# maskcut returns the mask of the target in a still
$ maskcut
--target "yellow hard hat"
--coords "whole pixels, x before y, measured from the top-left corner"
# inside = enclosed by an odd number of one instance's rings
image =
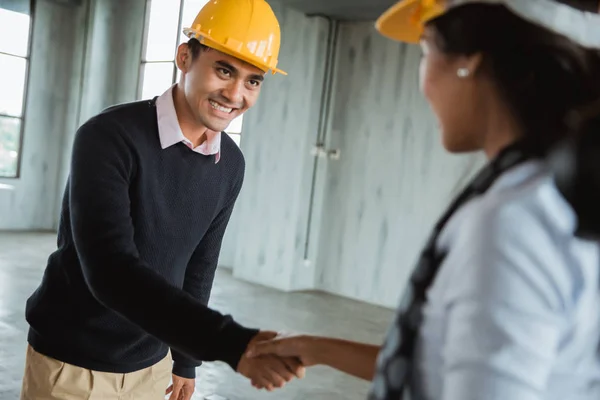
[[[397,41],[412,43],[418,43],[426,22],[431,20],[446,12],[446,5],[444,0],[404,0],[397,3],[390,8],[379,17],[376,22],[376,29],[384,36]]]
[[[265,72],[288,74],[277,68],[280,45],[280,28],[277,18],[268,3],[264,0],[210,0],[200,11],[193,22],[192,26],[183,30],[184,34],[189,38],[197,38],[202,44],[247,62],[259,68]]]

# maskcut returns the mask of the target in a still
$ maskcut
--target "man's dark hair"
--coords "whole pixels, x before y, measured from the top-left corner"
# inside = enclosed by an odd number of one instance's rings
[[[565,37],[520,18],[501,5],[469,4],[454,9],[428,23],[436,33],[437,44],[444,53],[452,55],[471,55],[477,53],[483,53],[483,72],[489,74],[524,130],[524,134],[534,148],[542,154],[573,131],[568,121],[573,112],[592,104],[600,97],[600,51],[584,48]]]
[[[200,43],[200,41],[195,38],[191,38],[187,43],[187,45],[190,50],[190,51],[192,58],[192,63],[194,62],[201,53],[202,52],[208,51],[210,48],[205,45]]]

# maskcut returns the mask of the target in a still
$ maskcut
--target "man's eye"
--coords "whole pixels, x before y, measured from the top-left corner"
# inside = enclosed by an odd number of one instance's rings
[[[260,81],[256,80],[253,80],[249,81],[249,82],[251,86],[255,86],[256,87],[260,85]]]
[[[228,76],[230,75],[230,71],[224,68],[218,68],[219,73],[223,74],[224,75]]]

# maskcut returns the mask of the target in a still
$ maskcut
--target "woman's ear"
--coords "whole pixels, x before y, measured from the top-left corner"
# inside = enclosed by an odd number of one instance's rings
[[[483,63],[483,54],[479,52],[471,55],[462,57],[461,64],[461,68],[466,68],[469,72],[471,76],[475,76],[481,70]]]

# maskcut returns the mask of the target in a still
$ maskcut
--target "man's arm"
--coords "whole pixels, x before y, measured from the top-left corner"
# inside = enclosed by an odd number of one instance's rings
[[[178,351],[198,360],[221,360],[226,362],[235,370],[248,342],[257,334],[257,330],[244,328],[231,318],[206,307],[188,293],[171,285],[145,263],[140,257],[134,241],[134,232],[130,211],[129,191],[132,178],[137,172],[133,147],[119,131],[120,127],[95,118],[80,128],[74,142],[70,181],[70,214],[75,246],[81,262],[83,275],[93,296],[102,304],[115,311]]]
[[[222,240],[243,183],[244,166],[242,164],[242,171],[232,190],[228,200],[224,207],[215,218],[193,254],[187,266],[184,282],[183,289],[202,304],[207,305],[208,303],[221,248]],[[178,376],[185,378],[195,378],[195,368],[199,366],[201,362],[193,359],[174,349],[172,349],[174,363],[173,368],[173,373]]]

